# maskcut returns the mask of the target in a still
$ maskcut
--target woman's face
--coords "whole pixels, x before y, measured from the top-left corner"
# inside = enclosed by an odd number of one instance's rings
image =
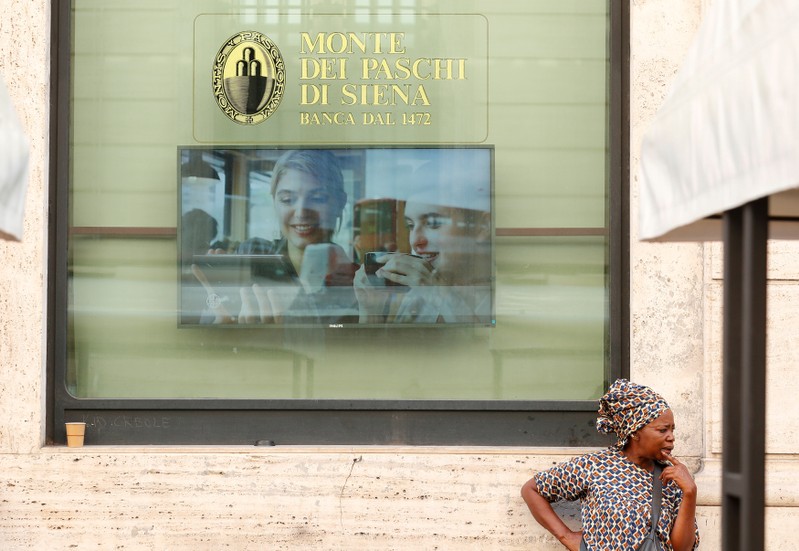
[[[405,221],[409,231],[409,240],[413,253],[425,259],[439,275],[451,281],[466,280],[473,273],[478,242],[477,230],[473,225],[466,224],[465,213],[458,209],[409,201],[405,207]]]
[[[667,455],[671,455],[673,452],[675,439],[674,434],[675,426],[673,412],[669,409],[664,412],[661,416],[652,421],[637,432],[639,439],[637,443],[642,454],[661,461],[668,459]]]
[[[301,250],[310,244],[329,242],[334,229],[338,214],[331,194],[314,177],[307,173],[296,169],[288,169],[279,180],[274,192],[274,203],[282,234],[291,246]]]

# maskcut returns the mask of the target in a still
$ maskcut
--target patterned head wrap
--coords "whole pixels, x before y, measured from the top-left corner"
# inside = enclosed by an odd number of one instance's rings
[[[618,437],[617,447],[622,448],[626,443],[629,436],[655,419],[665,412],[669,407],[665,400],[658,394],[648,387],[634,383],[624,379],[618,379],[611,386],[606,394],[601,398],[596,427],[600,433],[608,434],[615,433]]]

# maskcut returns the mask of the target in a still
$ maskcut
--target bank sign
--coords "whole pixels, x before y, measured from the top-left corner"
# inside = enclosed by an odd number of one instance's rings
[[[338,15],[290,16],[278,15],[251,16],[208,14],[195,18],[193,111],[194,137],[198,142],[255,143],[339,143],[356,142],[415,143],[480,143],[486,139],[488,130],[488,22],[482,15],[397,15],[384,19]]]

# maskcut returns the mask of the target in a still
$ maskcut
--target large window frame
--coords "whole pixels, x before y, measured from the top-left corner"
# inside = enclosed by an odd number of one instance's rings
[[[327,400],[117,399],[77,399],[67,391],[68,325],[67,291],[69,279],[70,90],[71,12],[70,1],[52,0],[49,225],[47,347],[47,409],[46,444],[57,445],[65,443],[64,421],[87,420],[97,427],[111,425],[115,430],[88,430],[86,444],[127,445],[161,444],[168,445],[216,444],[221,445],[379,445],[497,446],[591,446],[607,443],[594,429],[597,401],[506,401]],[[627,1],[609,0],[609,77],[607,134],[608,236],[609,320],[605,382],[629,375],[629,7]],[[524,228],[497,228],[496,235],[505,237],[539,235]],[[153,229],[150,239],[176,239],[173,228]],[[102,234],[106,238],[125,238],[124,229]]]

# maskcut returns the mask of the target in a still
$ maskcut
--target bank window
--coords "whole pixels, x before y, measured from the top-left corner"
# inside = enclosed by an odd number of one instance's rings
[[[52,216],[48,441],[62,443],[64,421],[87,421],[86,444],[182,443],[273,444],[588,445],[595,439],[586,428],[609,379],[626,372],[626,186],[623,166],[626,15],[623,3],[594,0],[554,1],[356,0],[332,4],[295,0],[204,1],[54,0]]]

